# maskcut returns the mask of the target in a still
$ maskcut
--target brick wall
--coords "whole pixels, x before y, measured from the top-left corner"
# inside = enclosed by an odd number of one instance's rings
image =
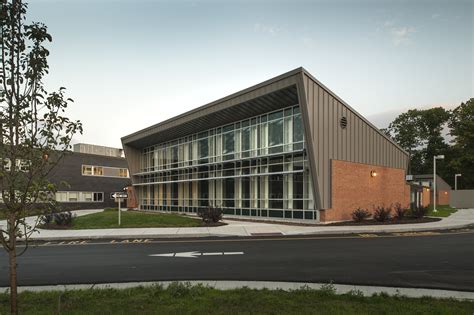
[[[443,190],[438,190],[437,201],[437,205],[449,205],[449,199],[450,201],[449,195],[449,191]]]
[[[410,197],[410,188],[405,181],[405,170],[337,160],[332,160],[332,174],[331,178],[332,182],[332,208],[323,210],[320,217],[321,221],[332,221],[351,220],[351,213],[359,207],[364,208],[372,212],[374,205],[378,206],[382,205],[389,206],[398,202],[405,207],[409,207]],[[370,176],[373,169],[378,174],[374,177]]]
[[[431,198],[430,189],[428,188],[423,188],[422,199],[422,206],[425,207],[429,206],[431,202]]]
[[[128,186],[127,189],[127,193],[128,197],[126,202],[127,206],[127,208],[131,208],[131,209],[139,207],[138,206],[138,204],[135,192],[135,188],[134,190],[133,186]]]

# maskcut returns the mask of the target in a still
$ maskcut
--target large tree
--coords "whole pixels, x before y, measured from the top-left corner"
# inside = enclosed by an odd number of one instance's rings
[[[383,131],[391,137],[408,152],[410,161],[409,172],[413,174],[431,174],[433,170],[433,156],[441,154],[445,155],[445,159],[437,164],[437,173],[447,181],[450,185],[454,187],[454,174],[461,172],[462,176],[459,182],[459,188],[474,188],[474,98],[469,100],[451,111],[438,107],[422,110],[410,110],[401,114]],[[451,146],[446,140],[446,127],[453,138]]]
[[[419,110],[413,109],[399,115],[388,127],[385,132],[390,136],[404,149],[408,152],[410,161],[409,168],[409,174],[414,169],[419,169],[421,165],[420,157],[417,153],[419,148],[423,143],[423,139],[421,136],[421,116]]]
[[[386,131],[398,144],[408,152],[410,161],[408,173],[419,174],[430,173],[432,166],[432,159],[434,155],[447,154],[449,147],[446,143],[442,134],[443,130],[451,114],[440,106],[435,108],[421,110],[413,109],[399,115],[389,126]]]
[[[48,72],[47,58],[49,53],[44,44],[52,40],[46,26],[40,22],[27,24],[25,18],[27,5],[20,0],[2,0],[0,16],[1,63],[0,68],[0,184],[2,203],[0,213],[7,221],[7,227],[0,226],[0,242],[9,255],[11,314],[17,314],[17,258],[27,247],[29,238],[36,229],[37,221],[28,224],[26,217],[39,211],[50,211],[50,205],[54,205],[54,198],[49,198],[55,193],[55,187],[48,179],[48,174],[57,164],[70,147],[72,136],[78,132],[83,132],[80,121],[73,121],[65,116],[65,110],[72,100],[65,98],[65,88],[60,88],[57,92],[48,93],[43,83],[43,78]],[[17,243],[18,238],[27,244],[19,250]]]
[[[454,109],[448,124],[450,129],[450,133],[453,138],[452,159],[451,157],[450,165],[454,172],[462,174],[458,187],[468,189],[466,188],[474,189],[474,98],[472,98]]]

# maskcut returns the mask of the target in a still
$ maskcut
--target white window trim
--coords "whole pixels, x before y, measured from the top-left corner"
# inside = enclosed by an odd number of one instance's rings
[[[55,193],[66,193],[66,200],[64,201],[59,201],[56,199],[56,195],[54,196],[56,201],[60,203],[103,203],[105,199],[105,197],[104,199],[105,194],[104,192],[92,191],[58,191]],[[78,193],[78,200],[76,201],[70,201],[69,198],[69,194],[72,193]],[[92,195],[92,200],[88,201],[83,200],[83,193],[91,193]],[[101,193],[103,197],[101,201],[94,201],[94,194],[96,193]]]
[[[130,178],[130,173],[127,167],[116,167],[106,166],[96,165],[82,164],[81,167],[81,172],[82,176],[100,177],[115,178]],[[126,169],[127,171],[127,175],[126,177],[120,176],[100,175],[94,175],[94,168],[97,167],[102,167],[104,172],[105,168],[112,169]],[[88,167],[92,167],[92,174],[84,174],[83,172],[83,168],[84,166]]]

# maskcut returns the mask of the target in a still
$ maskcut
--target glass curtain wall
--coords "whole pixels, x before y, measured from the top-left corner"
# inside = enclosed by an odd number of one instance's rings
[[[223,208],[225,214],[245,216],[272,217],[299,219],[316,219],[314,207],[308,161],[305,151],[305,144],[302,119],[299,106],[292,106],[281,110],[275,111],[164,143],[146,148],[142,151],[141,169],[136,186],[141,209],[186,212],[196,212],[199,207],[215,206]]]

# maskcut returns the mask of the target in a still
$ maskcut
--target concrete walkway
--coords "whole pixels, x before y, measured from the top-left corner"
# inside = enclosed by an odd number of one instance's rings
[[[347,294],[356,291],[364,296],[369,297],[375,294],[385,293],[391,296],[416,298],[431,297],[441,299],[450,298],[463,301],[474,300],[474,292],[448,290],[413,288],[392,287],[357,285],[331,284],[331,287],[335,290],[335,294]],[[181,283],[188,283],[193,286],[200,285],[214,288],[220,290],[230,290],[234,289],[247,288],[259,290],[265,289],[290,291],[305,288],[320,290],[329,285],[326,283],[284,282],[264,281],[231,281],[213,280],[209,281],[203,280],[193,280],[189,281],[177,281]],[[150,282],[135,282],[113,283],[82,284],[70,285],[21,286],[17,288],[19,292],[67,291],[72,290],[105,289],[111,288],[118,289],[123,289],[141,287],[162,286],[165,288],[176,281],[154,281]],[[0,293],[9,293],[9,287],[0,287]]]
[[[111,239],[115,238],[120,239],[134,238],[181,237],[222,237],[237,236],[241,237],[256,236],[299,235],[312,235],[345,234],[359,233],[359,234],[382,233],[414,232],[461,228],[474,224],[474,209],[460,209],[455,213],[448,217],[436,222],[411,224],[381,225],[353,226],[304,226],[268,223],[228,220],[223,220],[228,225],[216,227],[159,228],[133,228],[111,229],[65,230],[45,230],[41,229],[31,237],[34,239],[51,241],[56,240],[87,239]],[[81,210],[73,212],[80,216],[102,211],[103,210]],[[31,217],[26,219],[32,223],[36,217]],[[0,227],[7,224],[5,221],[0,221]]]

